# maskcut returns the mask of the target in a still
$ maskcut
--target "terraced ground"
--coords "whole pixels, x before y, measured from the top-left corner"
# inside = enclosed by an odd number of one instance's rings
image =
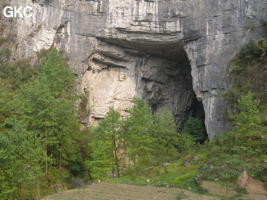
[[[111,183],[106,183],[94,184],[87,187],[83,189],[70,190],[55,194],[42,200],[267,200],[267,191],[263,190],[259,190],[260,187],[250,187],[247,194],[239,194],[232,190],[228,188],[228,189],[218,184],[209,182],[205,182],[203,188],[207,189],[210,195],[205,195],[197,194],[187,190],[176,188],[157,187],[149,186],[136,186],[123,184]]]
[[[102,183],[98,184],[94,184],[84,189],[72,190],[67,191],[55,194],[43,200],[178,200],[182,199],[187,200],[218,200],[220,199],[215,197],[209,196],[196,194],[189,191],[184,190],[175,188],[169,188],[146,186],[136,186],[123,184],[107,183]]]

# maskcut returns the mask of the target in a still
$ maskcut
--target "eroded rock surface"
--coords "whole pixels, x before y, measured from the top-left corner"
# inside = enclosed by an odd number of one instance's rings
[[[92,111],[85,121],[89,122],[104,117],[110,106],[117,108],[122,112],[131,105],[131,99],[136,95],[145,98],[155,111],[165,106],[169,107],[176,117],[178,124],[182,125],[183,122],[192,111],[196,95],[197,99],[203,103],[205,114],[205,123],[209,138],[213,139],[215,135],[225,132],[228,126],[225,117],[226,106],[221,94],[228,87],[227,64],[245,43],[252,39],[262,37],[261,20],[266,18],[267,0],[172,0],[33,0],[10,0],[13,5],[29,5],[34,7],[34,16],[30,18],[17,19],[17,30],[18,36],[16,53],[17,57],[33,57],[38,50],[52,46],[63,49],[70,58],[70,66],[75,70],[80,88],[87,94]]]

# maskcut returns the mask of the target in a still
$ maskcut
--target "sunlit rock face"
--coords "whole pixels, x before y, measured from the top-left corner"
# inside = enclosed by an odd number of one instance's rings
[[[12,5],[28,5],[34,7],[34,16],[30,18],[17,19],[17,40],[16,57],[34,57],[39,50],[54,47],[64,50],[69,58],[69,63],[77,75],[79,88],[88,96],[90,111],[83,123],[88,124],[105,117],[110,106],[119,110],[124,116],[126,109],[132,105],[131,101],[134,96],[139,96],[147,100],[154,112],[168,106],[176,118],[177,124],[182,126],[187,117],[198,111],[196,100],[201,101],[204,107],[206,128],[210,139],[220,133],[224,133],[228,127],[225,117],[226,107],[222,94],[228,86],[227,64],[245,43],[262,36],[261,20],[266,18],[267,0],[171,0],[33,0],[10,0]]]

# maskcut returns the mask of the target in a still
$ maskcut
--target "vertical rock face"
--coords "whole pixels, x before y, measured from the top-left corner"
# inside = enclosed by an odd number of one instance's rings
[[[205,124],[210,139],[214,139],[214,136],[227,130],[227,123],[224,115],[227,108],[223,100],[222,93],[228,87],[227,64],[239,50],[248,40],[261,37],[262,32],[260,21],[266,18],[267,0],[168,0],[45,0],[10,0],[12,5],[28,5],[34,7],[34,16],[30,18],[17,19],[17,46],[16,53],[17,57],[33,57],[38,50],[53,47],[63,49],[70,58],[69,63],[76,73],[79,86],[88,96],[90,111],[89,117],[83,120],[86,124],[103,118],[111,105],[123,113],[131,105],[131,101],[134,96],[140,96],[147,100],[155,112],[165,106],[170,108],[176,118],[178,124],[182,125],[187,116],[194,112],[195,99],[202,101],[205,113]]]

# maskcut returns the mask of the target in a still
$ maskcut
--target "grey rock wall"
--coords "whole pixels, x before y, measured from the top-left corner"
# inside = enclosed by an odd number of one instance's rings
[[[252,39],[261,37],[262,33],[260,21],[266,18],[267,0],[34,0],[10,0],[12,5],[29,5],[34,7],[34,16],[30,18],[17,19],[17,40],[16,57],[33,57],[38,50],[54,47],[63,49],[70,58],[70,66],[76,71],[79,88],[88,95],[89,101],[88,106],[91,111],[84,123],[92,123],[104,117],[110,106],[120,110],[124,114],[125,110],[130,107],[132,98],[137,95],[146,99],[155,111],[165,106],[170,107],[180,126],[190,113],[195,93],[198,100],[202,101],[205,112],[205,123],[209,138],[213,139],[215,135],[226,132],[228,126],[225,117],[226,106],[221,93],[228,87],[227,64],[245,43]]]

